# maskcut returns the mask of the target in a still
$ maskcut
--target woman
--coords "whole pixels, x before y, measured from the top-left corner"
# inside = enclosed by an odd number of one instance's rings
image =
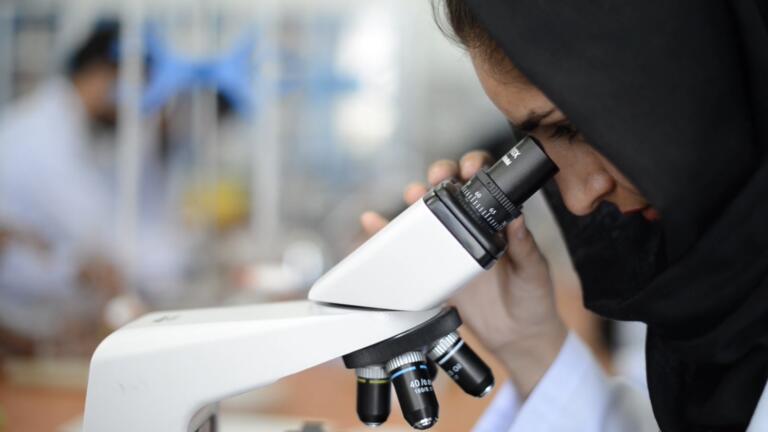
[[[536,136],[561,170],[555,178],[558,194],[550,196],[583,285],[585,304],[592,310],[611,319],[644,321],[649,326],[646,351],[648,385],[655,418],[662,430],[742,431],[747,427],[768,379],[768,132],[768,5],[763,1],[594,2],[513,0],[443,0],[438,7],[445,11],[453,33],[466,46],[485,92],[516,129]],[[461,294],[457,300],[467,322],[505,364],[521,400],[528,398],[551,376],[563,353],[578,351],[555,310],[547,266],[521,220],[506,229],[510,245],[506,260]],[[432,184],[454,174],[466,179],[486,162],[482,154],[470,153],[457,164],[442,160],[431,167],[428,179]],[[362,224],[372,232],[386,221],[367,213]],[[415,201],[426,189],[415,184],[406,191],[406,200]],[[577,405],[579,389],[561,389]]]

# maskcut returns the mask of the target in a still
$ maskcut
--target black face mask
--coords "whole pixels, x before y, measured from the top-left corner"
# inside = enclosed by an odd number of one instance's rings
[[[576,216],[568,211],[554,182],[550,182],[544,189],[547,198],[561,228],[572,260],[582,284],[585,306],[603,316],[613,319],[632,319],[618,313],[615,306],[627,302],[651,282],[667,266],[662,227],[657,223],[648,222],[640,214],[624,215],[611,203],[603,202],[588,216]]]

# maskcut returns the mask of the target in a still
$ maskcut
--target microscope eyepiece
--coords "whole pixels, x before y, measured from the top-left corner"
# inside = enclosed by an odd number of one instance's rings
[[[434,391],[427,364],[427,359],[421,351],[411,351],[400,355],[387,362],[386,370],[390,375],[390,379],[394,387],[405,419],[413,428],[421,430],[430,428],[436,424],[439,416],[439,406]]]
[[[433,343],[428,352],[428,357],[437,364],[467,393],[473,396],[481,398],[490,393],[494,386],[494,378],[491,370],[463,340],[457,332],[452,332]]]
[[[375,365],[356,369],[357,381],[357,413],[360,420],[366,425],[372,427],[379,426],[387,420],[391,410],[391,395],[389,375],[383,366],[379,365]]]
[[[499,231],[520,214],[520,210],[524,201],[531,197],[550,178],[559,170],[544,152],[534,137],[529,136],[524,138],[519,142],[490,168],[481,170],[462,187],[461,191],[474,215],[494,231]]]
[[[454,180],[447,180],[435,187],[426,194],[423,201],[433,214],[480,266],[486,269],[490,268],[503,254],[507,246],[507,241],[501,232],[505,226],[520,215],[523,203],[539,189],[559,170],[544,152],[534,137],[529,136],[524,138],[490,168],[484,168],[462,185]]]

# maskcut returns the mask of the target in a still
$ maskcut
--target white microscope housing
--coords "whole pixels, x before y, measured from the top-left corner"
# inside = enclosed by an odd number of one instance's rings
[[[306,301],[302,301],[246,306],[161,312],[146,315],[113,333],[101,343],[92,358],[87,392],[84,423],[84,432],[190,432],[199,430],[221,400],[270,383],[404,332],[435,316],[439,309],[415,312],[376,311],[352,308],[326,306]]]

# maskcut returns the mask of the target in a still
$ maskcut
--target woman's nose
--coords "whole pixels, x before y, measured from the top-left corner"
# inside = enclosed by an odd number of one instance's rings
[[[561,172],[555,178],[565,204],[569,211],[578,216],[586,215],[590,213],[596,208],[598,204],[608,196],[614,188],[614,182],[610,176],[604,172],[596,172],[590,173],[581,178],[574,176],[570,176],[566,173]]]

